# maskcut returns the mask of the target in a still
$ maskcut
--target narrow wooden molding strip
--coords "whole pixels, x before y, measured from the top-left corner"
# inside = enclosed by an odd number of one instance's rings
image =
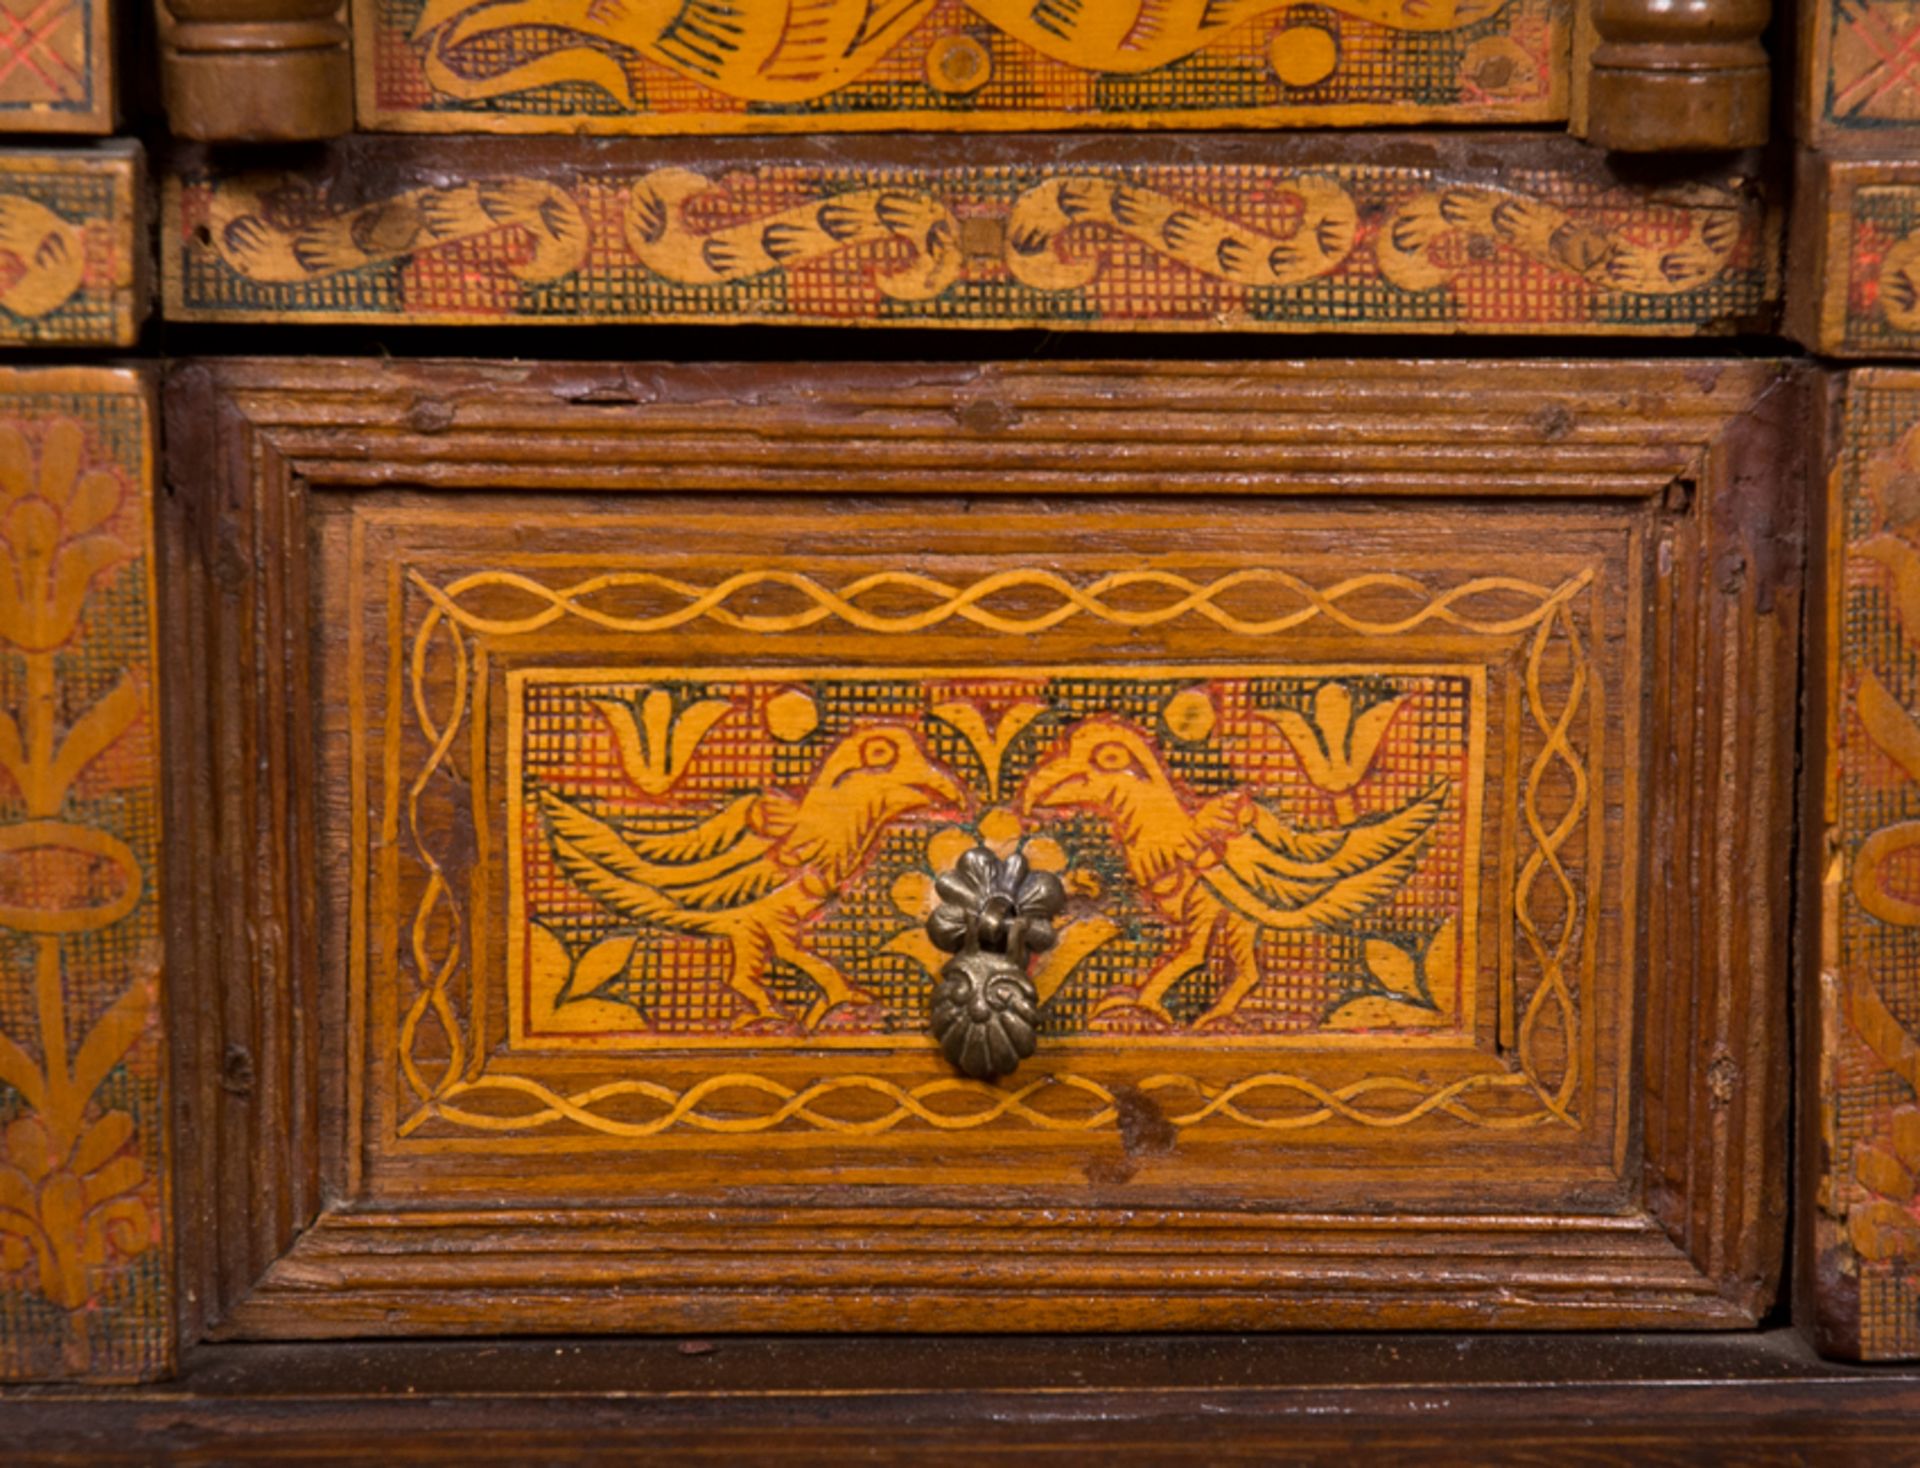
[[[172,1269],[166,1186],[168,1159],[160,1017],[160,804],[155,727],[156,678],[152,586],[152,401],[146,374],[114,368],[0,372],[0,524],[6,527],[0,633],[0,981],[0,1379],[142,1379],[166,1373],[173,1360]]]
[[[166,313],[177,320],[443,323],[730,322],[1188,330],[1715,334],[1766,329],[1776,294],[1773,206],[1741,161],[1676,184],[1624,182],[1597,154],[1568,139],[1413,137],[1209,140],[1203,164],[1190,137],[1135,141],[981,140],[961,166],[937,139],[760,144],[716,152],[687,142],[650,146],[642,157],[585,142],[348,140],[299,173],[240,173],[193,151],[178,158],[166,183],[163,236]]]
[[[119,141],[86,149],[0,151],[0,252],[18,265],[0,278],[0,346],[132,346],[146,315],[151,295],[144,155],[139,143]]]

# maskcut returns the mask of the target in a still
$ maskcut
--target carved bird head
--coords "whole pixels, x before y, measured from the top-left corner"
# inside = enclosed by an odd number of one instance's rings
[[[1076,725],[1059,745],[1031,771],[1022,790],[1021,805],[1028,811],[1044,807],[1098,807],[1117,810],[1130,795],[1147,788],[1165,788],[1168,783],[1163,767],[1142,733],[1122,720],[1102,715],[1089,718]]]
[[[904,726],[877,726],[855,730],[844,737],[825,759],[809,791],[809,797],[844,810],[859,810],[884,820],[933,805],[945,805],[963,811],[968,803],[967,795],[950,774],[926,755],[913,732]]]

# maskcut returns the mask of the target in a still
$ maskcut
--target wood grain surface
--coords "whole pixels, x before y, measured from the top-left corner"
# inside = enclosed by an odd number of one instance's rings
[[[1576,91],[1575,131],[1598,147],[1634,153],[1678,153],[1758,146],[1768,141],[1772,81],[1770,57],[1763,42],[1774,8],[1765,0],[1723,0],[1677,8],[1657,0],[1593,0],[1584,17],[1594,44],[1575,48],[1580,78]]]
[[[353,130],[351,41],[340,0],[168,0],[159,7],[160,72],[169,130],[176,136],[208,142],[287,143],[334,137]]]
[[[172,912],[195,1018],[175,1057],[195,1125],[180,1176],[190,1335],[258,1336],[687,1328],[1134,1329],[1144,1325],[1751,1325],[1772,1296],[1781,1232],[1785,891],[1802,545],[1791,494],[1802,384],[1779,364],[1195,366],[676,368],[257,362],[184,365],[171,383],[168,616],[181,628],[174,728],[204,731],[169,783],[182,856]],[[513,1028],[504,960],[528,878],[501,865],[513,842],[603,839],[509,817],[509,709],[561,668],[642,723],[654,669],[776,669],[811,688],[822,753],[793,759],[792,799],[831,747],[832,668],[949,688],[1012,668],[1050,687],[1088,667],[1199,751],[1236,729],[1227,664],[1288,681],[1398,689],[1384,668],[1484,669],[1487,754],[1446,779],[1450,809],[1481,768],[1486,834],[1457,851],[1478,878],[1479,961],[1456,979],[1455,1038],[1407,1032],[1401,1010],[1345,1034],[1326,1020],[1359,992],[1334,982],[1303,1018],[1200,1031],[1100,1027],[997,1088],[954,1078],[927,1037],[880,1025],[852,1048],[818,1038],[831,1004],[780,1006],[787,1028],[716,1029],[704,1050],[648,1038],[662,992],[739,1006],[724,943],[683,941],[681,990],[632,967],[631,913],[578,899],[553,935],[569,972],[614,937],[616,1029],[558,1049]],[[633,791],[679,776],[622,754],[611,714],[586,708],[544,786],[630,841]],[[1470,900],[1439,884],[1353,975],[1438,1008],[1437,903]],[[1138,983],[1179,939],[1120,861],[1083,900],[1082,919],[1133,924]],[[1383,725],[1381,770],[1415,781],[1428,744]],[[967,767],[975,833],[1000,811],[984,762]],[[662,707],[683,717],[732,685],[707,672]],[[1340,821],[1337,801],[1300,785],[1289,818]],[[1214,721],[1164,702],[1174,685],[1212,688]],[[884,973],[857,943],[834,962],[872,991]],[[913,927],[882,882],[874,918],[891,934]],[[1300,719],[1322,743],[1338,712],[1315,694]],[[807,947],[854,919],[840,909],[803,929]],[[744,795],[769,799],[774,786],[742,755]],[[1032,757],[1071,756],[1070,727]],[[604,775],[566,773],[594,747]]]
[[[207,1347],[188,1354],[179,1382],[120,1394],[71,1388],[0,1397],[0,1431],[47,1463],[321,1463],[368,1455],[400,1463],[619,1462],[666,1451],[696,1462],[978,1461],[982,1453],[1045,1462],[1320,1464],[1360,1455],[1414,1462],[1785,1465],[1898,1461],[1907,1456],[1920,1386],[1912,1374],[1820,1362],[1791,1330],[1731,1336],[1381,1336],[865,1339],[716,1337],[617,1341],[371,1342]]]

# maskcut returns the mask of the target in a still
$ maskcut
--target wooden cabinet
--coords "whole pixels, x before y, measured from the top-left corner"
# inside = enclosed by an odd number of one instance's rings
[[[0,39],[0,129],[121,135],[0,151],[0,1378],[82,1385],[0,1391],[0,1418],[64,1451],[113,1451],[131,1423],[215,1456],[284,1413],[303,1452],[349,1445],[355,1411],[404,1431],[403,1380],[474,1404],[464,1441],[621,1448],[636,1422],[681,1445],[736,1408],[780,1451],[936,1448],[942,1422],[997,1446],[1091,1441],[1199,1449],[1207,1383],[1239,1359],[1229,1414],[1387,1422],[1381,1443],[1445,1448],[1412,1414],[1450,1392],[1500,1451],[1622,1442],[1589,1424],[1659,1410],[1671,1443],[1900,1442],[1914,1378],[1819,1363],[1920,1354],[1920,960],[1914,955],[1920,507],[1920,248],[1912,26],[1898,3],[1453,1],[705,0],[584,7],[557,0],[166,0],[150,48],[91,0],[50,0]],[[625,1372],[640,1416],[566,1441],[566,1404],[609,1405]]]

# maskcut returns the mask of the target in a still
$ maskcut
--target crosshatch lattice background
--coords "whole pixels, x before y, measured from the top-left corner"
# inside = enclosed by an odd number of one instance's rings
[[[913,261],[913,248],[901,239],[862,245],[776,270],[716,283],[684,283],[653,272],[632,252],[622,222],[638,173],[554,180],[578,212],[582,254],[578,267],[550,281],[520,279],[533,248],[526,231],[513,225],[297,282],[250,279],[203,240],[222,178],[207,172],[185,176],[168,223],[178,255],[168,274],[178,309],[197,319],[254,319],[289,314],[308,320],[362,320],[370,317],[537,322],[687,319],[914,322],[1216,324],[1225,313],[1256,327],[1381,329],[1594,327],[1672,331],[1756,316],[1771,298],[1767,230],[1751,199],[1728,193],[1719,206],[1737,234],[1719,271],[1690,289],[1639,293],[1463,230],[1433,243],[1431,254],[1446,278],[1431,289],[1405,290],[1384,275],[1377,252],[1382,231],[1401,205],[1458,182],[1427,169],[1347,165],[1310,169],[1351,194],[1359,222],[1353,248],[1336,267],[1289,287],[1249,285],[1210,275],[1103,224],[1077,224],[1062,239],[1070,256],[1101,261],[1093,280],[1079,289],[1042,290],[1020,281],[1006,262],[1005,235],[1017,199],[1061,174],[1054,168],[991,166],[925,171],[768,163],[714,175],[715,188],[684,205],[685,223],[697,236],[766,219],[797,206],[876,189],[928,196],[950,212],[969,244],[959,277],[931,300],[891,299],[875,281]],[[1616,244],[1658,250],[1681,245],[1701,211],[1604,180],[1540,168],[1517,168],[1496,180],[1518,200],[1555,209]],[[1073,173],[1145,188],[1272,238],[1291,238],[1303,208],[1290,170],[1253,165],[1073,169]]]
[[[118,337],[124,305],[113,285],[121,254],[132,238],[123,218],[128,206],[121,194],[133,179],[110,167],[77,164],[33,171],[23,168],[0,171],[0,193],[29,199],[82,229],[87,260],[80,285],[69,298],[43,315],[31,318],[0,307],[0,319],[8,336],[24,343],[114,342]]]
[[[1243,787],[1298,828],[1339,825],[1334,795],[1315,788],[1281,729],[1259,714],[1289,708],[1311,715],[1312,697],[1329,675],[1304,670],[1261,676],[1126,677],[1097,671],[1044,677],[814,678],[801,682],[693,675],[660,682],[525,679],[508,715],[520,728],[521,787],[508,793],[522,865],[524,914],[577,955],[610,937],[636,936],[631,960],[586,1001],[575,995],[556,1009],[545,1035],[565,1034],[568,1003],[621,1006],[629,1022],[611,1030],[602,1012],[593,1038],[606,1045],[730,1037],[739,1008],[727,982],[726,943],[623,919],[576,886],[554,862],[536,792],[549,789],[616,828],[636,834],[667,830],[719,811],[740,795],[771,788],[800,796],[831,749],[850,731],[879,724],[906,726],[971,795],[971,814],[924,810],[898,820],[807,930],[807,945],[876,1001],[882,1017],[862,1034],[923,1036],[930,975],[920,962],[888,945],[920,924],[895,894],[902,877],[930,873],[929,840],[944,827],[974,830],[991,811],[1005,821],[1028,774],[1078,721],[1096,713],[1121,718],[1140,729],[1190,801]],[[1463,931],[1471,852],[1467,806],[1473,682],[1457,674],[1400,671],[1341,677],[1360,707],[1387,697],[1404,697],[1354,798],[1359,819],[1398,808],[1443,782],[1448,801],[1411,879],[1383,905],[1341,928],[1261,932],[1260,980],[1235,1017],[1238,1033],[1257,1037],[1313,1032],[1346,1001],[1380,991],[1363,958],[1368,938],[1420,955],[1449,921]],[[1137,985],[1169,947],[1169,926],[1135,887],[1106,818],[1090,811],[1044,809],[1021,816],[1020,840],[1052,839],[1065,852],[1076,898],[1065,920],[1097,912],[1120,930],[1076,967],[1047,1006],[1044,1026],[1057,1039],[1088,1033],[1093,1005],[1121,985]],[[655,687],[670,690],[679,709],[708,698],[733,705],[708,733],[681,777],[663,796],[649,797],[628,780],[612,728],[594,700],[637,702]],[[937,704],[973,702],[992,729],[1009,706],[1031,699],[1046,709],[1004,749],[998,799],[980,754],[956,728],[931,713]],[[811,697],[819,722],[804,738],[781,740],[769,730],[768,703],[799,688]],[[1170,699],[1202,689],[1216,715],[1206,737],[1181,740],[1165,722]],[[1208,1008],[1220,982],[1212,964],[1173,988],[1167,1007],[1185,1025]],[[802,1013],[819,992],[800,971],[776,963],[766,983],[785,1008]],[[1421,1032],[1461,1026],[1459,984],[1436,1000],[1450,1007]],[[522,1020],[532,1044],[541,1035],[537,1002]]]

